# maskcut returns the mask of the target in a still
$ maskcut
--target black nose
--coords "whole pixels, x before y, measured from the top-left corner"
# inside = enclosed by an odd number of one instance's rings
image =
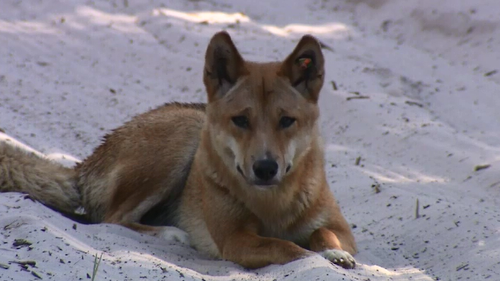
[[[253,169],[254,173],[258,179],[266,181],[270,180],[277,174],[278,170],[278,165],[276,161],[267,159],[265,160],[260,160],[256,161],[253,165]]]

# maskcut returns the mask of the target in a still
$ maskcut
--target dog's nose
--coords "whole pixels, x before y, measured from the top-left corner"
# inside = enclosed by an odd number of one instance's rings
[[[256,161],[253,165],[253,170],[255,175],[258,179],[266,181],[270,180],[277,174],[278,170],[278,164],[277,162],[273,160],[266,159],[264,160],[260,160]]]

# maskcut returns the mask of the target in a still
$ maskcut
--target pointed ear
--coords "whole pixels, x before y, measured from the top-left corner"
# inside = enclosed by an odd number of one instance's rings
[[[324,58],[321,49],[321,47],[317,39],[310,35],[304,35],[293,51],[283,62],[280,70],[280,74],[288,78],[292,86],[307,99],[317,103],[319,97],[319,93],[322,87],[324,79]]]
[[[227,93],[236,82],[240,76],[247,74],[248,72],[245,68],[245,63],[235,46],[227,32],[222,31],[215,34],[212,38],[207,48],[205,58],[204,76],[203,79],[208,96],[208,101],[210,102],[222,97]]]

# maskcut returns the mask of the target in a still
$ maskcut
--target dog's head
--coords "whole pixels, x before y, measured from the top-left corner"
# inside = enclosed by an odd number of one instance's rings
[[[208,120],[208,129],[212,145],[228,167],[236,176],[241,177],[250,185],[264,188],[277,185],[300,164],[301,159],[317,138],[317,122],[319,114],[317,104],[324,77],[324,60],[319,43],[314,37],[307,35],[303,37],[289,56],[283,62],[257,63],[244,61],[227,32],[219,32],[213,36],[208,46],[205,59],[204,80],[208,96],[207,116]]]

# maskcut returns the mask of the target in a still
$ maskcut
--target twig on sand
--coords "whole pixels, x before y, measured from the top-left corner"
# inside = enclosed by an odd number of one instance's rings
[[[423,104],[417,102],[411,101],[405,101],[406,104],[411,105],[417,106],[419,107],[423,107]]]
[[[361,160],[361,156],[358,156],[355,161],[355,165],[358,166],[360,165]]]
[[[36,261],[31,260],[28,260],[24,261],[11,261],[11,263],[16,263],[23,266],[30,266],[35,267],[36,265]]]
[[[39,279],[43,279],[41,276],[41,275],[34,271],[31,271],[31,274],[37,278]]]
[[[487,77],[495,74],[499,71],[495,70],[491,70],[493,71],[490,71],[484,74],[485,77]]]
[[[474,170],[475,172],[481,170],[489,168],[491,166],[490,164],[486,164],[484,165],[479,165],[475,166]]]
[[[346,99],[347,101],[357,99],[369,99],[369,96],[354,96],[352,97],[347,97]]]
[[[332,86],[334,91],[337,91],[338,89],[338,88],[335,81],[331,81]]]
[[[32,245],[32,242],[29,241],[25,239],[19,238],[21,239],[15,239],[13,243],[13,246],[17,247],[24,246],[28,246]]]
[[[463,269],[465,269],[470,265],[467,263],[462,263],[462,264],[456,267],[456,271],[459,271]]]
[[[419,201],[417,197],[416,202],[415,217],[417,219],[420,217],[419,212]]]

